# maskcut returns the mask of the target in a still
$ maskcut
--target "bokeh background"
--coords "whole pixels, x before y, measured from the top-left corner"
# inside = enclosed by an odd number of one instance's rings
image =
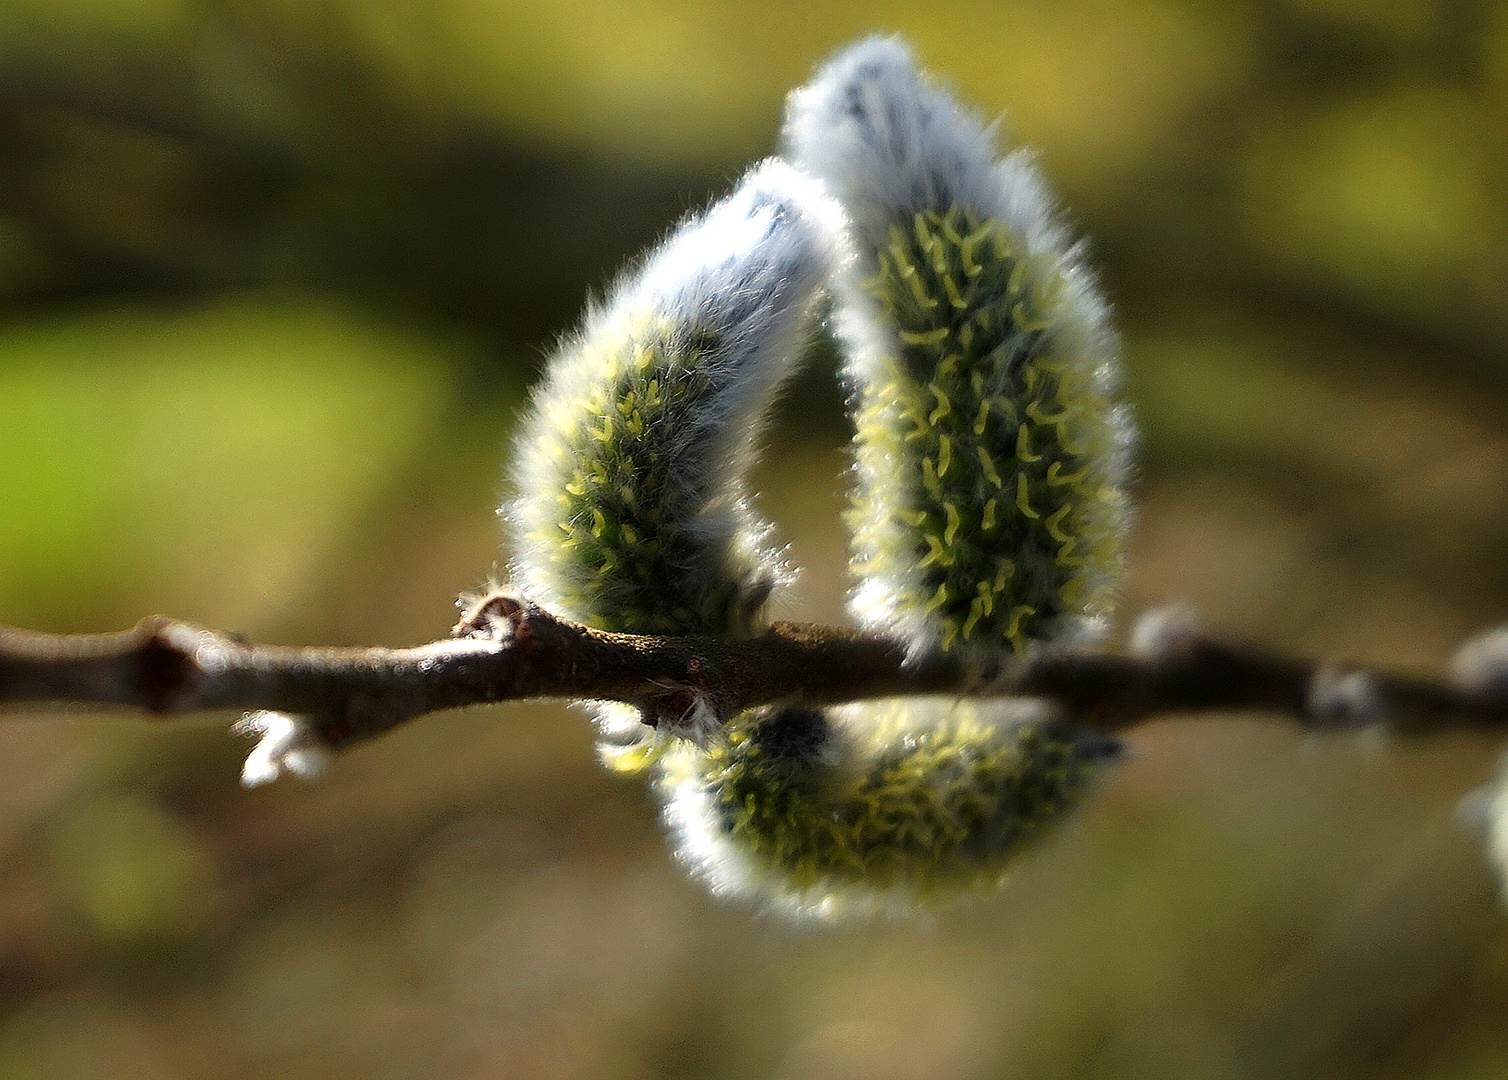
[[[987,0],[737,4],[704,0],[0,0],[0,621],[53,631],[113,630],[158,611],[280,642],[414,644],[446,633],[456,592],[482,583],[499,558],[493,517],[512,420],[554,339],[627,258],[773,148],[783,94],[836,46],[873,29],[906,32],[927,64],[1032,146],[1087,236],[1126,335],[1127,382],[1143,431],[1127,612],[1182,599],[1223,632],[1284,647],[1426,670],[1508,612],[1508,7],[1488,0]],[[1304,739],[1262,715],[1149,723],[1088,807],[994,898],[923,919],[831,929],[797,927],[710,899],[672,865],[646,793],[597,770],[582,716],[545,705],[432,716],[340,758],[324,780],[241,791],[230,715],[165,724],[92,711],[0,716],[0,1076],[15,1078],[937,1078],[1499,1078],[1508,1074],[1508,914],[1458,803],[1492,773],[1502,747],[1486,737]],[[804,572],[782,615],[842,619],[844,426],[830,358],[820,358],[781,417],[760,488]]]

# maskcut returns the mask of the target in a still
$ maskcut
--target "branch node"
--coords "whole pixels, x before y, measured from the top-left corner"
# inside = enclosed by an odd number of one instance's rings
[[[462,607],[462,616],[452,630],[452,637],[459,638],[488,640],[511,645],[526,652],[532,651],[533,639],[529,625],[530,616],[539,610],[512,587],[494,586],[481,594],[463,597],[456,602]]]
[[[720,729],[724,719],[724,710],[719,707],[714,679],[709,677],[702,659],[694,655],[685,660],[683,678],[648,696],[641,707],[641,717],[644,723],[659,732],[682,738],[702,747]]]
[[[1187,659],[1195,654],[1203,643],[1202,629],[1198,617],[1192,608],[1184,604],[1176,603],[1150,610],[1137,619],[1129,636],[1128,647],[1133,656],[1151,662],[1170,662]]]
[[[705,746],[722,725],[722,719],[715,707],[713,696],[704,689],[687,686],[678,686],[652,696],[640,710],[643,722],[657,731],[687,740],[699,746]]]
[[[144,709],[158,715],[178,712],[190,707],[197,693],[198,673],[195,657],[197,642],[184,640],[186,627],[162,616],[153,616],[139,622],[134,632],[142,639],[135,656],[136,664],[135,676]]]
[[[1357,728],[1369,724],[1379,724],[1387,719],[1387,704],[1376,679],[1371,673],[1354,667],[1324,666],[1316,669],[1310,682],[1306,704],[1306,713],[1318,726],[1329,729]]]

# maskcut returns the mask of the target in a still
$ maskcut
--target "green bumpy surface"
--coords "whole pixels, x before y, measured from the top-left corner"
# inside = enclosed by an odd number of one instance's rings
[[[599,629],[640,634],[679,635],[749,634],[769,583],[758,556],[744,548],[736,529],[714,541],[696,529],[712,496],[699,481],[711,472],[706,462],[686,460],[688,453],[705,452],[712,400],[719,388],[704,361],[720,347],[714,335],[676,332],[650,319],[615,342],[597,343],[580,360],[594,372],[574,397],[553,398],[538,434],[559,487],[552,507],[529,537],[544,554],[557,605],[570,616]]]
[[[1008,643],[1019,652],[1030,641],[1051,637],[1062,615],[1103,615],[1119,554],[1120,493],[1109,467],[1117,439],[1097,373],[1079,357],[1066,355],[1056,332],[1067,284],[1060,259],[1026,253],[1001,224],[958,208],[917,214],[908,227],[896,226],[866,287],[894,328],[894,348],[865,383],[856,413],[860,482],[851,517],[860,578],[887,582],[889,613],[906,626],[927,626],[945,648],[961,643]]]
[[[817,748],[829,735],[820,712],[796,709],[772,713],[743,728],[708,753],[702,768],[715,797],[722,830],[754,864],[794,894],[823,895],[852,886],[872,895],[898,889],[907,901],[928,900],[933,893],[992,887],[1004,876],[1008,862],[1042,827],[1061,817],[1081,793],[1099,752],[1065,729],[1040,723],[1003,726],[981,723],[965,705],[942,727],[889,738],[883,729],[856,761],[829,762]],[[1105,753],[1114,744],[1101,740]]]

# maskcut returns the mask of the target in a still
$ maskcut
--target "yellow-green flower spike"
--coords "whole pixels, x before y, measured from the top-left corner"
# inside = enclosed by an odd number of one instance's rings
[[[795,352],[822,283],[832,280],[856,415],[855,608],[868,627],[900,635],[913,649],[1020,650],[1091,630],[1105,617],[1118,567],[1128,423],[1113,401],[1115,341],[1087,273],[1055,222],[1035,171],[1019,155],[997,162],[986,128],[918,76],[903,45],[874,39],[841,54],[792,100],[786,135],[795,164],[831,191],[836,204],[789,166],[765,164],[727,201],[683,228],[617,291],[555,359],[518,443],[520,497],[509,508],[521,585],[541,603],[600,628],[658,634],[751,635],[762,626],[762,604],[781,572],[748,505],[744,480],[764,406]],[[1096,768],[1120,749],[1114,738],[1081,733],[1033,705],[910,700],[824,710],[792,705],[755,710],[706,726],[701,739],[653,737],[628,709],[601,705],[610,765],[651,771],[681,858],[715,890],[790,912],[819,916],[901,909],[997,884],[1021,850],[1075,804]]]
[[[614,289],[605,304],[589,312],[582,330],[556,353],[517,438],[512,475],[519,494],[505,509],[514,551],[513,577],[533,599],[570,618],[606,630],[659,635],[749,635],[762,625],[764,602],[784,571],[749,503],[745,480],[767,405],[806,344],[816,303],[841,248],[837,211],[812,182],[780,162],[756,167],[731,196],[682,226]],[[629,770],[647,762],[648,730],[630,709],[602,705],[609,761]]]
[[[1116,342],[1086,274],[1055,223],[1036,174],[1019,155],[997,163],[986,129],[918,75],[903,45],[876,38],[842,53],[792,98],[785,134],[794,162],[823,181],[843,206],[858,259],[837,281],[839,330],[855,392],[857,490],[853,512],[857,613],[870,628],[898,634],[918,653],[932,648],[1013,651],[1092,630],[1107,614],[1126,511],[1122,490],[1129,424],[1111,400]],[[1027,706],[906,700],[820,712],[796,706],[737,717],[707,749],[678,748],[665,756],[658,778],[682,857],[718,891],[757,898],[770,907],[819,916],[905,907],[997,884],[1024,846],[1077,802],[1089,777],[1120,748],[1116,739],[1080,732]]]
[[[705,753],[679,752],[667,756],[660,782],[667,796],[668,816],[683,859],[718,892],[753,900],[785,913],[819,917],[896,912],[997,886],[1014,858],[1078,799],[1098,760],[1118,753],[1117,742],[1050,723],[1007,723],[969,707],[937,701],[822,712],[795,706],[746,717]]]
[[[997,160],[988,128],[918,74],[904,45],[894,40],[870,39],[838,55],[807,88],[793,94],[785,132],[793,160],[825,182],[848,213],[858,258],[839,291],[841,330],[856,391],[856,488],[851,516],[857,585],[853,607],[866,626],[896,633],[918,650],[938,646],[1024,649],[1097,631],[1110,611],[1127,515],[1124,490],[1130,423],[1113,400],[1117,345],[1088,273],[1058,223],[1037,172],[1021,153]]]

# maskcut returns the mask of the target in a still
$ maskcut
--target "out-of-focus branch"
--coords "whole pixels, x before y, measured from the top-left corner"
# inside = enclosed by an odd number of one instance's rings
[[[455,628],[455,637],[410,649],[273,646],[155,616],[119,634],[60,636],[0,628],[0,703],[82,703],[133,706],[161,716],[228,708],[293,714],[322,749],[340,749],[429,712],[475,704],[541,698],[585,698],[626,702],[642,709],[647,723],[672,727],[702,704],[722,719],[750,707],[781,702],[832,704],[900,695],[1027,696],[1049,700],[1083,724],[1118,732],[1160,713],[1216,710],[1260,710],[1289,717],[1308,730],[1344,730],[1373,724],[1400,734],[1420,735],[1454,728],[1508,728],[1508,696],[1503,693],[1500,635],[1462,652],[1477,659],[1451,679],[1431,679],[1295,658],[1209,639],[1178,620],[1155,615],[1135,636],[1133,651],[1045,650],[1022,657],[932,653],[911,657],[893,640],[848,629],[778,622],[751,640],[649,637],[601,632],[564,620],[501,590],[479,601]]]

